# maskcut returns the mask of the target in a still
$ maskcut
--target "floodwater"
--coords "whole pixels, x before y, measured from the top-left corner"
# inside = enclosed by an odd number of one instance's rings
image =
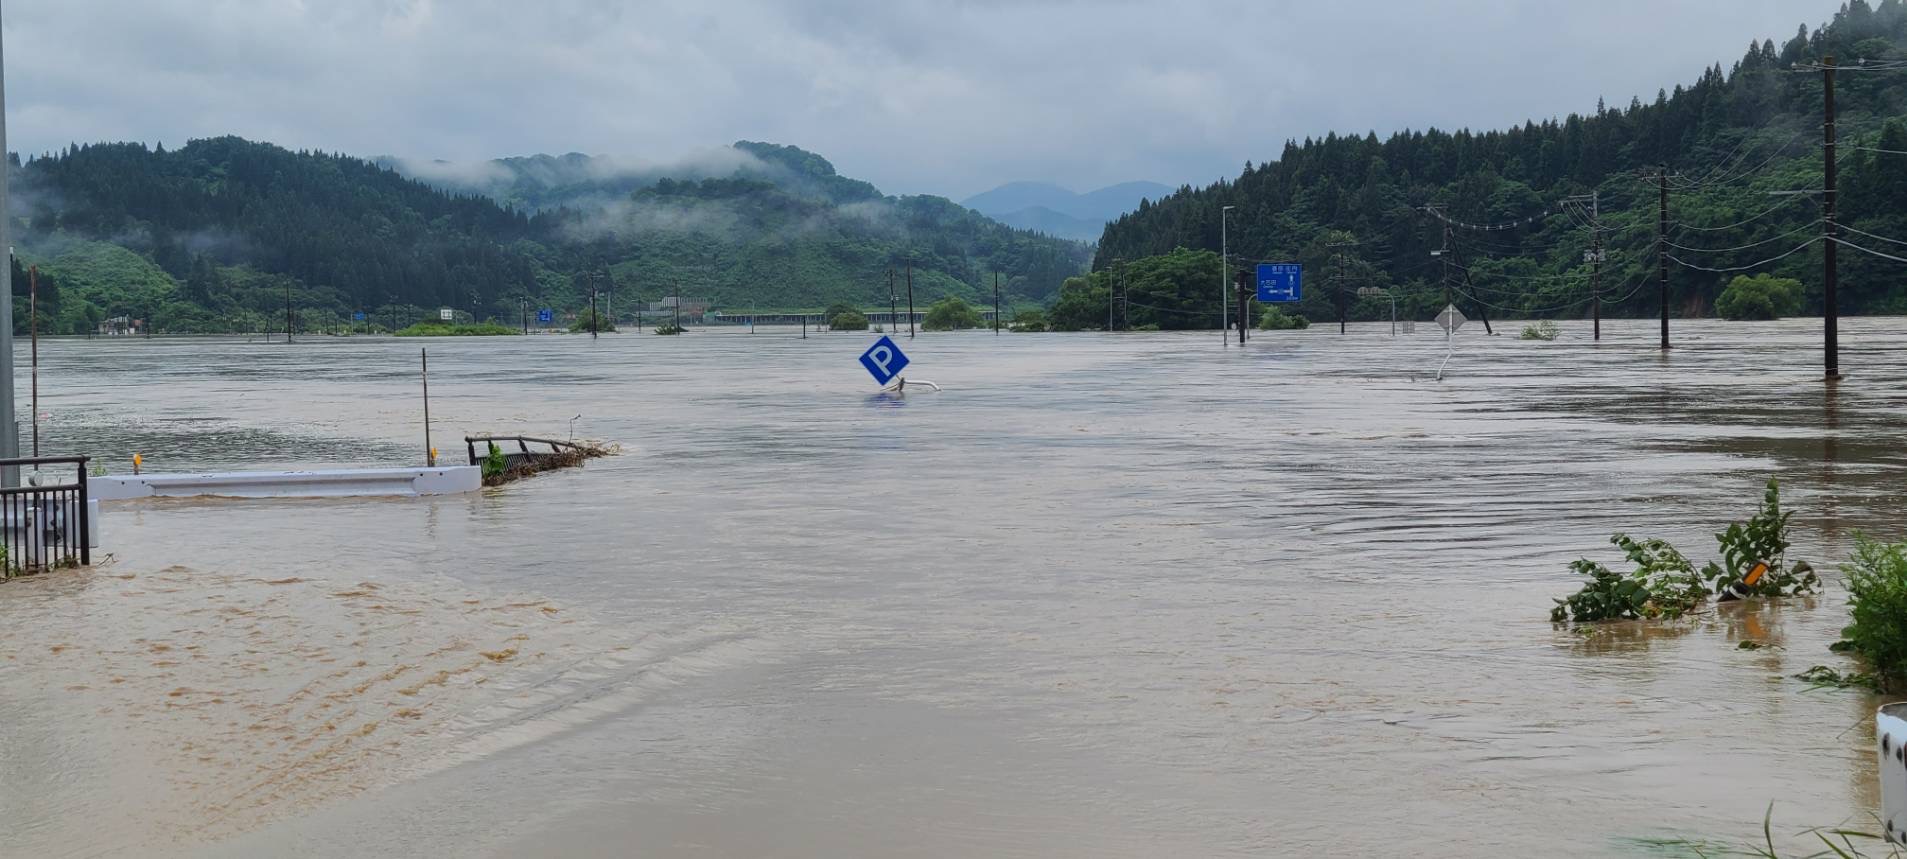
[[[423,451],[416,350],[430,348],[433,438],[454,459],[467,432],[573,433],[622,445],[623,455],[474,496],[428,500],[174,501],[113,506],[102,519],[109,564],[0,583],[0,853],[23,856],[1591,856],[1661,855],[1649,838],[1749,842],[1771,802],[1778,833],[1864,820],[1877,808],[1869,695],[1809,689],[1790,674],[1824,663],[1845,615],[1837,568],[1857,533],[1907,533],[1907,319],[1846,321],[1841,384],[1819,380],[1819,323],[1676,323],[1676,350],[1658,353],[1651,322],[1611,322],[1600,345],[1577,323],[1551,344],[1463,329],[1442,383],[1440,334],[1388,335],[1388,324],[1263,335],[1241,350],[1207,334],[927,335],[904,343],[917,378],[946,389],[881,400],[855,360],[871,336],[790,331],[417,341],[315,338],[289,346],[228,340],[62,341],[42,345],[45,447],[166,470],[419,461]],[[1575,589],[1567,562],[1585,555],[1616,562],[1610,532],[1665,536],[1701,563],[1715,554],[1712,532],[1750,513],[1771,475],[1795,514],[1792,557],[1814,560],[1831,581],[1823,597],[1578,635],[1546,621],[1551,599]]]

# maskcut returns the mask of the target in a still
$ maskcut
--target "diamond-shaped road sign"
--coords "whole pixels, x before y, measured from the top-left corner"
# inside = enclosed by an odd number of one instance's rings
[[[885,386],[908,365],[909,360],[894,342],[887,336],[883,336],[861,355],[860,361],[879,384]]]
[[[1468,320],[1453,304],[1448,306],[1435,317],[1436,324],[1448,333],[1454,333]]]

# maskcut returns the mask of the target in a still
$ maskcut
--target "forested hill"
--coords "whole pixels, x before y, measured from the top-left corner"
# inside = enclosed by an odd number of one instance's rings
[[[570,311],[587,305],[591,286],[613,287],[619,308],[679,291],[730,310],[819,308],[836,300],[873,306],[887,303],[887,270],[913,264],[917,301],[950,294],[990,299],[994,271],[1011,297],[1040,303],[1087,265],[1091,247],[1006,227],[938,197],[885,197],[869,184],[839,176],[824,158],[792,147],[738,143],[731,171],[685,178],[608,176],[586,184],[542,188],[542,205],[504,205],[487,196],[433,186],[366,159],[309,152],[229,137],[191,141],[177,150],[126,143],[83,145],[22,162],[11,159],[13,236],[20,262],[39,267],[44,330],[77,334],[112,316],[151,319],[158,332],[257,330],[281,326],[288,294],[303,327],[327,327],[358,312],[405,323],[446,307],[481,318],[516,320],[524,303]],[[16,305],[29,287],[22,276],[15,281]]]
[[[1829,25],[1811,32],[1805,27],[1786,42],[1760,41],[1728,70],[1717,64],[1691,84],[1615,106],[1498,131],[1409,131],[1388,137],[1331,135],[1287,144],[1274,162],[1247,166],[1236,179],[1197,189],[1187,187],[1110,224],[1100,242],[1095,269],[1187,248],[1220,250],[1222,207],[1231,206],[1229,236],[1234,262],[1301,259],[1307,266],[1307,315],[1335,319],[1334,296],[1343,295],[1353,318],[1376,318],[1390,309],[1376,298],[1354,299],[1357,286],[1400,286],[1400,310],[1427,317],[1441,303],[1444,260],[1430,255],[1443,244],[1445,224],[1419,207],[1436,206],[1453,222],[1451,272],[1465,308],[1497,315],[1587,315],[1592,287],[1584,257],[1590,238],[1588,206],[1565,203],[1572,195],[1598,195],[1607,250],[1603,284],[1605,314],[1645,315],[1658,307],[1654,277],[1659,164],[1670,170],[1671,301],[1677,315],[1705,315],[1733,273],[1701,269],[1767,271],[1803,282],[1808,312],[1820,312],[1821,254],[1818,194],[1775,196],[1779,192],[1822,188],[1823,75],[1810,67],[1830,55],[1843,67],[1866,61],[1869,70],[1838,73],[1840,222],[1865,233],[1846,236],[1872,249],[1906,257],[1902,247],[1875,237],[1907,240],[1907,154],[1907,133],[1897,119],[1907,110],[1907,3],[1851,0]],[[1841,309],[1855,313],[1907,313],[1907,267],[1861,251],[1841,250]],[[1329,244],[1353,241],[1341,260]],[[1331,280],[1341,270],[1344,292]]]

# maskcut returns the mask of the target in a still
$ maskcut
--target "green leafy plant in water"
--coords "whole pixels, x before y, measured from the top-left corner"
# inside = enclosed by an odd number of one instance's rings
[[[668,336],[679,335],[685,333],[686,329],[672,322],[666,322],[659,326],[654,331],[655,334]]]
[[[1709,595],[1709,591],[1689,560],[1665,541],[1659,539],[1637,540],[1620,533],[1611,536],[1611,542],[1623,551],[1635,569],[1627,574],[1619,573],[1586,558],[1571,563],[1572,571],[1589,578],[1578,592],[1564,599],[1557,599],[1550,618],[1556,622],[1572,621],[1580,623],[1622,619],[1679,617],[1691,610]]]
[[[494,442],[489,442],[487,454],[481,463],[482,469],[481,473],[483,478],[488,480],[501,475],[507,469],[507,458]]]
[[[1788,522],[1794,513],[1781,510],[1778,479],[1769,479],[1758,513],[1746,521],[1734,523],[1716,535],[1723,556],[1721,564],[1711,562],[1704,567],[1703,577],[1717,594],[1733,586],[1749,596],[1781,597],[1819,593],[1820,579],[1807,561],[1798,561],[1791,567],[1787,565],[1785,554],[1791,544],[1786,537]],[[1769,569],[1753,587],[1742,583],[1757,562],[1766,563]]]
[[[1886,692],[1907,691],[1907,543],[1884,543],[1860,536],[1850,561],[1843,566],[1851,622],[1843,631],[1843,640],[1833,648],[1838,651],[1850,652],[1865,662],[1872,674],[1874,688]]]
[[[1553,341],[1560,335],[1560,329],[1553,321],[1545,320],[1538,323],[1527,325],[1522,329],[1521,339],[1530,340]]]
[[[1830,688],[1839,689],[1857,688],[1876,692],[1880,691],[1878,678],[1870,672],[1853,671],[1844,671],[1825,665],[1816,665],[1792,676],[1809,684],[1812,689]]]

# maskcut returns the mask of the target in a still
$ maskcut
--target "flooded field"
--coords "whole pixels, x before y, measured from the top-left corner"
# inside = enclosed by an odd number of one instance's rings
[[[433,438],[454,459],[465,432],[574,433],[624,446],[623,455],[478,495],[422,501],[166,502],[111,507],[102,520],[109,563],[0,585],[0,852],[8,855],[471,856],[1656,856],[1649,838],[1748,842],[1772,801],[1778,830],[1863,821],[1875,808],[1870,696],[1810,689],[1789,675],[1824,662],[1844,620],[1837,566],[1857,534],[1907,535],[1907,319],[1845,323],[1842,384],[1819,380],[1819,323],[1676,323],[1677,350],[1658,353],[1651,322],[1613,322],[1599,345],[1576,323],[1554,344],[1464,331],[1442,384],[1440,335],[1388,336],[1388,325],[1282,333],[1223,350],[1218,335],[927,335],[902,345],[939,392],[881,400],[855,359],[871,337],[762,332],[416,341],[63,341],[42,345],[46,447],[159,470],[422,461],[417,348],[430,347]],[[1823,597],[1578,635],[1547,622],[1550,599],[1574,589],[1569,560],[1615,560],[1612,531],[1667,537],[1701,563],[1715,554],[1711,533],[1750,512],[1771,475],[1796,513],[1793,557],[1812,560],[1831,581]]]

